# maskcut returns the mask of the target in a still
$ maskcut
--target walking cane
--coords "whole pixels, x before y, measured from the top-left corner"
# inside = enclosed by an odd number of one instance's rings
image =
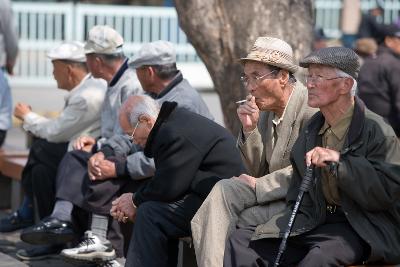
[[[313,169],[310,164],[310,166],[307,166],[306,171],[301,184],[300,186],[300,190],[297,197],[291,216],[290,216],[288,224],[282,240],[279,249],[276,259],[274,263],[274,267],[276,267],[280,265],[280,261],[283,254],[286,248],[286,246],[287,240],[291,232],[293,224],[303,197],[304,193],[308,191],[309,190],[313,180]]]

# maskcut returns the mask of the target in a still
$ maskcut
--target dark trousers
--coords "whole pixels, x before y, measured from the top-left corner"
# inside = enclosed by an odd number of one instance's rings
[[[79,208],[85,209],[85,203],[84,196],[87,189],[87,184],[89,179],[87,173],[87,163],[92,154],[84,151],[78,150],[74,150],[65,154],[59,166],[56,179],[56,186],[57,190],[56,195],[57,199],[60,199],[69,201]]]
[[[108,216],[109,220],[107,235],[108,240],[111,242],[119,257],[124,256],[124,241],[126,237],[122,233],[120,224],[109,216],[109,212],[111,207],[111,202],[118,196],[115,192],[120,190],[121,186],[120,183],[127,183],[126,179],[112,179],[104,181],[93,182],[89,179],[87,171],[87,164],[92,154],[84,151],[71,151],[66,153],[61,162],[57,174],[57,191],[56,195],[57,199],[67,200],[74,204],[74,206],[79,207],[81,212],[81,218],[84,212],[89,219],[92,213]],[[76,227],[79,229],[86,226],[86,224],[80,224]],[[92,196],[90,203],[88,203],[87,196],[88,194]]]
[[[286,249],[281,260],[281,266],[317,267],[334,266],[345,266],[360,262],[366,258],[369,252],[369,247],[353,229],[347,221],[343,214],[333,214],[327,216],[327,222],[319,226],[311,231],[288,239]],[[227,241],[224,258],[224,266],[230,267],[233,266],[253,267],[260,266],[272,266],[276,258],[278,252],[281,239],[271,238],[250,241],[255,229],[250,227],[247,229],[237,229],[230,237]],[[342,216],[338,221],[337,216]]]
[[[172,203],[149,201],[142,204],[138,207],[131,239],[125,267],[151,267],[176,266],[177,261],[178,243],[178,238],[190,235],[190,221],[187,217],[187,211],[185,208],[187,199],[183,199]]]
[[[43,139],[34,139],[30,150],[27,163],[22,172],[22,184],[25,194],[36,200],[37,207],[40,219],[43,218],[51,214],[55,201],[55,182],[58,166],[62,158],[67,151],[68,143],[55,143],[49,142]]]
[[[5,140],[7,132],[6,130],[1,130],[0,128],[0,147],[2,146]]]

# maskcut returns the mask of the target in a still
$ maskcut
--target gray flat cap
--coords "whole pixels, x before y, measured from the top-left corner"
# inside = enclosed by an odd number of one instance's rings
[[[356,53],[351,49],[343,47],[328,47],[314,51],[307,56],[299,62],[301,67],[308,68],[310,64],[318,64],[330,66],[339,69],[353,77],[355,79],[357,79],[360,68],[360,59]]]
[[[129,61],[129,66],[136,69],[143,66],[162,65],[171,64],[176,63],[176,54],[174,46],[171,42],[158,40],[160,41],[151,42],[143,45],[140,49],[137,54],[133,59]]]

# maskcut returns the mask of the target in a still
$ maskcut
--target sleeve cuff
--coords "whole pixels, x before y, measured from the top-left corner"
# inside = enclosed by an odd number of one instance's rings
[[[102,148],[98,151],[101,152],[105,155],[106,159],[108,157],[115,156],[115,155],[114,151],[112,147],[108,145],[104,145],[106,146],[102,146]]]

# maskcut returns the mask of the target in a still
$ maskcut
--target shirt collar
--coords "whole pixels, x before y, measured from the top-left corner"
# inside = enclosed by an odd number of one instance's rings
[[[274,113],[274,119],[272,121],[274,125],[275,123],[275,126],[277,126],[282,122],[287,108],[290,102],[292,96],[295,89],[294,87],[289,97],[286,105],[283,112],[281,117],[279,119],[276,113]]]
[[[337,139],[342,140],[347,132],[348,129],[351,122],[352,116],[354,112],[354,103],[345,113],[343,117],[333,126],[329,125],[326,120],[324,124],[321,128],[318,134],[323,135],[330,127],[330,129]]]

